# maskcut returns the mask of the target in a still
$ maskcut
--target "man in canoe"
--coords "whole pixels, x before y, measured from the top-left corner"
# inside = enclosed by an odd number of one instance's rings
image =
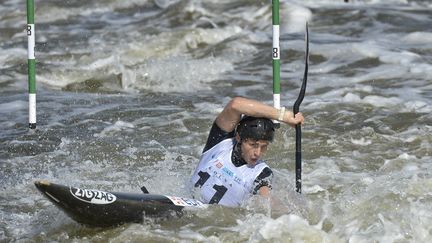
[[[199,199],[208,204],[219,204],[233,207],[240,206],[246,199],[255,194],[269,197],[273,172],[261,158],[267,150],[269,143],[273,141],[275,129],[272,119],[293,126],[304,123],[304,116],[300,113],[294,114],[284,108],[278,109],[255,100],[239,97],[235,97],[225,106],[223,110],[216,118],[211,129],[199,163],[192,176],[191,182],[195,195],[199,194]]]

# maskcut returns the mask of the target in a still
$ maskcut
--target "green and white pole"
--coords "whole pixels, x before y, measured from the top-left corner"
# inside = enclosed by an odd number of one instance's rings
[[[272,55],[273,77],[273,103],[275,108],[280,109],[280,52],[280,45],[279,38],[280,40],[279,11],[279,0],[272,0],[272,20],[273,34]],[[279,121],[275,121],[274,120],[275,124],[279,125]]]
[[[34,13],[34,0],[27,0],[27,25],[28,47],[28,73],[29,95],[29,129],[36,129],[36,88],[35,67],[35,62],[36,64],[35,55],[35,36]]]

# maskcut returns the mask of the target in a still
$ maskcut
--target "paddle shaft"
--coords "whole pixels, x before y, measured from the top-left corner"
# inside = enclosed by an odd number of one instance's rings
[[[295,157],[296,161],[295,165],[296,177],[296,191],[301,194],[302,181],[301,177],[302,167],[302,163],[301,140],[301,124],[297,124],[295,127],[296,133],[296,146]],[[309,40],[308,25],[306,22],[306,29],[305,40],[306,44],[305,57],[305,67],[302,84],[300,90],[299,95],[293,107],[293,113],[296,114],[300,111],[300,105],[304,99],[306,88],[307,83],[307,79],[309,60]]]
[[[296,135],[296,145],[295,158],[296,164],[295,162],[296,178],[296,191],[299,193],[301,193],[301,186],[302,186],[301,182],[302,162],[301,142],[301,125],[298,125],[298,123],[295,127]]]

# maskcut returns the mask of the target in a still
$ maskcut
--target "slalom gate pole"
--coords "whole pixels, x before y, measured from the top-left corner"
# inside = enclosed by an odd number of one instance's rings
[[[297,99],[294,104],[293,109],[293,113],[295,114],[299,112],[299,107],[302,102],[305,95],[307,80],[309,60],[309,37],[308,24],[306,21],[305,40],[305,66],[303,78],[301,88]],[[296,133],[296,145],[295,158],[296,164],[295,162],[296,180],[296,191],[301,194],[302,178],[301,180],[302,166],[302,162],[301,139],[301,124],[297,124],[295,127]]]
[[[272,0],[272,27],[273,31],[272,52],[272,56],[273,78],[273,103],[275,108],[280,109],[280,52],[280,44],[279,40],[280,36],[279,4],[279,0]],[[273,121],[278,128],[280,125],[279,121]]]
[[[28,74],[29,96],[29,129],[36,129],[36,88],[35,67],[35,62],[36,64],[35,55],[35,36],[34,13],[34,0],[27,0],[27,25],[28,47]]]

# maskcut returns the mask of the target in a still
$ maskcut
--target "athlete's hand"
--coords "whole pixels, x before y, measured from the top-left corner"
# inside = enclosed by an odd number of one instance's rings
[[[285,112],[283,121],[293,127],[298,124],[304,125],[304,118],[302,113],[300,112],[294,115],[293,112]]]

